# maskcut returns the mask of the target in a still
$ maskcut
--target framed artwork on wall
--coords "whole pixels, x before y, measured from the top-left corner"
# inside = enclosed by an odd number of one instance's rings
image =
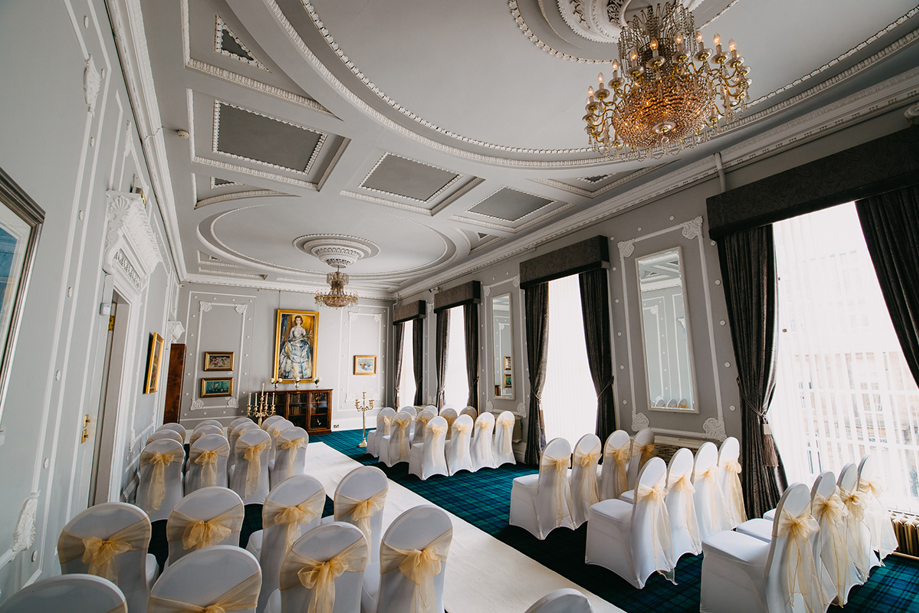
[[[353,375],[376,375],[376,364],[377,356],[363,355],[355,355],[354,360]]]
[[[235,352],[205,352],[204,367],[204,371],[232,371],[234,367]]]
[[[209,397],[223,397],[232,396],[233,392],[233,377],[225,377],[221,378],[201,378],[200,397],[204,398]]]
[[[318,333],[318,311],[302,311],[278,309],[274,350],[274,359],[273,378],[279,383],[292,383],[296,381],[312,381],[316,378]]]
[[[503,387],[506,388],[511,388],[512,386],[512,375],[510,374],[505,374],[504,377],[504,382]]]
[[[148,352],[146,378],[144,392],[146,394],[157,392],[160,372],[164,340],[159,334],[153,333],[151,336]]]
[[[511,370],[512,366],[512,358],[509,356],[505,356],[504,359],[504,369],[507,370]]]

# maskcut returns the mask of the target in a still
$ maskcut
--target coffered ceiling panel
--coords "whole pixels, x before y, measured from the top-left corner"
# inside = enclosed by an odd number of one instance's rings
[[[514,222],[541,209],[550,204],[551,200],[527,193],[522,192],[509,188],[503,188],[468,210],[480,215],[510,222]]]
[[[379,161],[361,184],[361,188],[386,194],[399,196],[420,202],[428,202],[446,190],[460,178],[459,174],[392,154],[387,153]]]

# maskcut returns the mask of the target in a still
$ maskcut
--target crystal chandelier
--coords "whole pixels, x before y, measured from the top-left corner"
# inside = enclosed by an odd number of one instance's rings
[[[640,158],[675,154],[718,131],[719,120],[730,121],[736,112],[744,110],[751,80],[747,76],[750,70],[738,52],[734,41],[730,40],[728,53],[723,53],[720,36],[714,35],[715,51],[705,48],[701,32],[695,30],[692,14],[679,2],[666,2],[662,12],[660,4],[642,10],[623,26],[619,40],[619,59],[612,61],[612,77],[606,86],[602,72],[598,78],[598,88],[589,87],[584,119],[589,140],[594,150],[603,155],[618,157],[625,146],[631,149],[627,156]]]
[[[330,286],[329,290],[316,292],[315,301],[317,305],[335,308],[347,307],[356,305],[358,301],[358,297],[356,293],[352,292],[346,292],[344,288],[348,283],[349,280],[348,275],[340,272],[340,267],[336,266],[336,271],[333,273],[328,273],[326,281]]]

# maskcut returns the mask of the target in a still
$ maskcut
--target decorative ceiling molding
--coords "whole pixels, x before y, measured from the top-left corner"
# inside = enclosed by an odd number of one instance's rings
[[[261,197],[284,196],[291,196],[288,194],[273,190],[251,190],[247,191],[224,194],[205,198],[197,202],[194,208],[197,209],[213,204],[240,199]],[[234,184],[238,186],[243,184]]]
[[[520,11],[516,0],[509,0],[508,5],[511,15],[522,33],[536,46],[552,56],[569,61],[586,64],[607,64],[612,59],[597,60],[570,55],[557,50],[546,44],[529,28]]]
[[[106,273],[125,277],[139,292],[146,287],[150,275],[158,264],[164,262],[141,196],[136,194],[110,190],[106,192],[108,221],[102,267]]]
[[[236,186],[244,186],[245,184],[238,182],[226,180],[211,176],[209,179],[210,189],[220,189],[225,187]],[[216,183],[218,180],[226,182],[220,183]]]
[[[590,41],[602,43],[617,43],[621,29],[621,22],[624,7],[628,5],[631,0],[556,0],[556,5],[560,14],[572,32]]]
[[[380,253],[380,248],[376,243],[360,237],[331,234],[321,235],[313,235],[300,236],[292,242],[296,248],[317,258],[332,267],[346,267],[362,259],[372,258]]]
[[[654,166],[650,167],[642,168],[593,191],[580,188],[558,180],[550,179],[531,179],[535,182],[589,198],[595,198],[608,192],[616,188],[631,182],[640,177],[660,168],[660,166]]]
[[[216,15],[215,36],[215,52],[225,56],[261,69],[271,73],[271,72],[265,65],[261,63],[251,51],[232,31],[219,15]],[[227,49],[224,46],[224,38],[226,32],[247,56],[244,56]]]
[[[369,191],[402,198],[419,202],[430,203],[446,191],[458,181],[462,178],[462,174],[442,168],[438,166],[389,152],[385,152],[379,159],[359,184],[359,188]],[[454,175],[454,178],[447,182],[430,196],[425,199],[421,199],[393,192],[386,191],[367,186],[367,182],[385,160],[391,157],[400,159]]]

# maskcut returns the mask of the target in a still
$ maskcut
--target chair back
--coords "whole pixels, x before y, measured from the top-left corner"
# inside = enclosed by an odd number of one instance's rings
[[[454,474],[460,470],[474,471],[471,454],[471,438],[474,425],[473,419],[468,415],[461,415],[454,421],[451,431],[451,437],[445,446],[445,453],[449,475]]]
[[[316,478],[306,475],[295,475],[282,482],[270,492],[262,509],[263,538],[259,561],[262,569],[262,585],[259,596],[259,610],[264,610],[270,596],[279,587],[278,578],[282,561],[288,550],[301,535],[320,525],[326,496],[323,486]]]
[[[642,467],[650,458],[654,456],[655,450],[654,442],[655,438],[654,431],[650,428],[641,429],[636,435],[632,447],[632,455],[630,459],[628,469],[629,489],[634,489],[638,473]]]
[[[455,410],[454,406],[449,404],[445,404],[439,409],[439,414],[442,414],[444,410]]]
[[[631,454],[631,439],[625,430],[616,430],[607,438],[603,451],[603,466],[600,477],[599,489],[601,500],[612,499],[618,499],[621,494],[628,490],[628,466]]]
[[[468,415],[475,421],[478,416],[478,411],[471,407],[465,407],[458,413],[461,415]]]
[[[525,613],[592,613],[592,608],[589,601],[585,595],[576,589],[568,588],[563,588],[554,591],[542,597],[527,609]]]
[[[373,466],[362,466],[351,471],[339,482],[334,495],[334,518],[336,522],[344,522],[357,526],[368,540],[370,548],[370,563],[379,563],[379,547],[381,543],[383,510],[388,490],[388,478],[382,470]]]
[[[588,520],[590,507],[600,501],[597,474],[597,466],[602,454],[602,448],[600,439],[596,434],[590,433],[581,437],[576,444],[573,454],[570,479],[573,520],[577,526]]]
[[[269,468],[273,467],[277,453],[277,442],[278,438],[282,432],[293,427],[293,423],[286,419],[282,419],[274,422],[267,428],[264,430],[270,435],[271,441],[271,446],[269,452]]]
[[[878,553],[880,560],[884,559],[887,555],[897,549],[898,543],[888,508],[882,497],[886,488],[882,475],[882,468],[876,457],[872,454],[867,454],[860,461],[858,467],[858,490],[867,496],[867,507],[865,515],[865,519],[870,535],[870,548]]]
[[[263,504],[269,490],[269,464],[268,460],[271,443],[270,435],[266,431],[252,430],[246,430],[238,439],[235,446],[236,462],[230,486],[243,500],[245,504]]]
[[[820,528],[811,515],[811,491],[804,483],[794,483],[785,491],[776,508],[775,518],[773,522],[772,538],[766,565],[766,581],[777,586],[774,590],[767,589],[767,599],[771,598],[781,599],[783,610],[786,603],[795,601],[794,593],[808,595],[819,602],[822,590],[813,555],[814,539]],[[800,522],[805,529],[789,528],[789,522]],[[793,576],[794,586],[789,581],[789,574]],[[790,564],[795,570],[789,572]],[[818,604],[820,611],[825,607]]]
[[[437,416],[437,411],[435,409],[425,408],[415,419],[414,433],[412,443],[413,445],[423,443],[427,424],[430,420]]]
[[[136,504],[147,513],[151,522],[167,518],[173,507],[183,496],[182,468],[185,457],[184,447],[173,439],[167,438],[149,443],[141,453],[138,471],[139,481],[136,493]]]
[[[148,438],[145,444],[148,445],[155,441],[165,439],[173,440],[179,443],[180,445],[184,444],[184,440],[180,434],[172,429],[160,429],[152,433]]]
[[[224,428],[210,424],[205,425],[200,425],[191,433],[189,440],[189,446],[193,445],[200,438],[205,435],[217,435],[225,437]]]
[[[215,426],[222,429],[223,425],[218,420],[214,419],[206,419],[199,422],[193,429],[194,431],[203,426],[210,425]]]
[[[674,558],[675,563],[683,553],[691,553],[697,556],[701,551],[701,540],[694,502],[694,487],[692,483],[694,460],[692,452],[686,448],[680,448],[672,457],[668,466],[666,504],[671,526],[671,532],[673,536]]]
[[[695,456],[695,461],[693,474],[694,498],[697,518],[699,523],[700,535],[703,540],[709,536],[720,531],[732,529],[730,516],[727,510],[719,478],[719,470],[717,465],[718,451],[714,444],[709,441],[701,445]]]
[[[661,458],[653,457],[644,464],[637,477],[632,515],[631,530],[633,560],[636,568],[647,568],[649,564],[655,569],[669,571],[676,565],[673,557],[672,534],[666,502],[667,479],[668,475],[667,466]]]
[[[241,498],[229,488],[210,487],[200,489],[184,497],[174,508],[167,521],[166,529],[169,553],[168,557],[170,566],[187,554],[217,545],[239,545],[239,534],[244,518],[244,508]]]
[[[744,504],[742,488],[740,478],[741,467],[739,462],[740,448],[739,441],[734,437],[727,437],[720,446],[718,464],[720,475],[719,480],[725,499],[725,503],[733,528],[747,520]]]
[[[452,523],[447,513],[440,508],[430,505],[420,505],[409,509],[396,518],[383,535],[381,544],[380,563],[381,581],[378,595],[379,611],[398,611],[421,610],[420,605],[413,609],[412,604],[420,599],[423,590],[431,590],[436,603],[434,611],[443,613],[443,582],[446,569],[447,554],[452,538]],[[398,566],[405,558],[405,554],[426,550],[440,561],[439,572],[429,574],[417,585],[399,570]]]
[[[91,575],[71,574],[47,578],[26,586],[11,596],[0,607],[0,613],[32,613],[46,611],[66,611],[70,613],[128,613],[125,596],[115,584],[105,579]]]
[[[428,421],[425,427],[422,458],[422,475],[428,475],[433,471],[437,474],[447,474],[447,467],[445,455],[445,448],[446,436],[449,429],[445,418],[436,415]]]
[[[376,418],[376,428],[377,436],[389,436],[391,429],[391,422],[392,418],[395,414],[395,409],[388,407],[381,409]]]
[[[242,416],[231,421],[230,425],[234,428],[238,427],[240,424],[247,423],[255,423],[251,418],[246,416]]]
[[[170,429],[175,431],[180,434],[183,440],[183,444],[187,434],[187,429],[179,423],[173,422],[163,424],[156,430]]]
[[[400,410],[393,419],[388,453],[389,463],[390,467],[400,462],[405,462],[409,461],[409,454],[411,442],[411,430],[413,417],[410,413]]]
[[[458,416],[458,414],[456,410],[452,408],[446,408],[441,410],[440,415],[442,417],[446,420],[448,427],[448,433],[447,438],[451,438],[449,437],[452,436],[452,426]]]
[[[151,535],[151,525],[147,514],[140,508],[126,503],[110,502],[93,506],[81,512],[65,525],[58,540],[58,555],[63,575],[78,573],[100,576],[116,584],[123,594],[130,610],[144,610],[149,592],[146,570],[146,557]],[[123,551],[112,555],[113,545],[115,551]]]
[[[306,456],[309,437],[307,431],[299,427],[294,427],[287,429],[280,433],[275,443],[277,448],[275,463],[270,475],[270,483],[273,488],[292,475],[305,474],[306,466]]]
[[[228,478],[231,478],[236,462],[236,443],[243,432],[254,430],[260,430],[259,426],[250,420],[246,424],[246,422],[237,425],[233,430],[228,432],[228,439],[230,447],[230,454],[227,465]]]
[[[537,517],[542,534],[548,534],[552,529],[564,525],[572,528],[570,488],[566,470],[570,467],[571,446],[565,438],[556,438],[548,443],[541,456],[537,486],[536,507]]]
[[[413,405],[408,405],[400,408],[399,412],[404,412],[409,414],[413,419],[417,414],[417,410]],[[436,407],[430,406],[432,409],[436,410]]]
[[[186,494],[205,487],[227,487],[227,462],[230,451],[230,447],[226,438],[218,434],[207,434],[198,438],[191,446],[189,452],[189,460],[185,480],[185,490]]]
[[[495,420],[495,430],[493,442],[493,452],[496,466],[500,466],[506,463],[516,464],[516,461],[513,450],[513,430],[516,419],[513,412],[508,411],[502,411]]]
[[[145,611],[149,613],[174,613],[178,611],[198,611],[211,610],[232,611],[236,613],[255,613],[261,578],[261,572],[256,558],[249,552],[242,548],[226,545],[219,545],[194,552],[171,564],[163,573],[151,591],[149,604]]]
[[[286,419],[281,415],[276,414],[268,417],[263,420],[260,427],[262,429],[267,431],[271,424],[275,423],[277,421]]]
[[[486,412],[478,416],[475,420],[471,449],[473,467],[476,471],[482,468],[496,468],[493,447],[493,439],[495,423],[495,418],[493,414]]]

